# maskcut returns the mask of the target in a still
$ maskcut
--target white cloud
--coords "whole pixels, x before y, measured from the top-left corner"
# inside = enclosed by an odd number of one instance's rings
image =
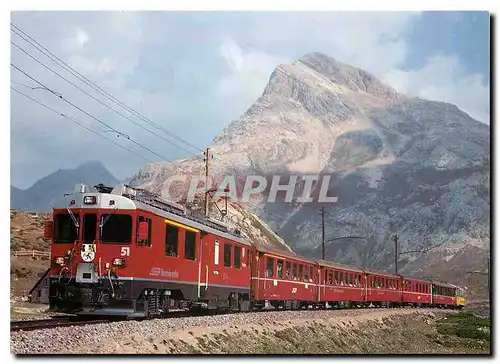
[[[490,123],[489,100],[489,86],[483,83],[485,81],[481,75],[468,73],[456,56],[440,54],[429,58],[425,66],[418,70],[404,71],[395,69],[391,70],[384,75],[383,79],[398,90],[409,95],[437,101],[441,101],[454,104],[474,118],[485,123]]]
[[[83,48],[88,44],[90,40],[90,36],[89,35],[85,30],[80,27],[76,27],[73,31],[71,35],[65,41],[65,47],[69,52],[77,51]]]
[[[230,71],[224,76],[220,80],[217,86],[217,96],[221,103],[227,108],[230,108],[224,112],[231,117],[236,117],[247,109],[262,93],[271,73],[278,64],[288,61],[283,57],[275,56],[259,50],[250,49],[244,50],[231,39],[227,38],[222,43],[219,48],[219,54],[225,61]]]

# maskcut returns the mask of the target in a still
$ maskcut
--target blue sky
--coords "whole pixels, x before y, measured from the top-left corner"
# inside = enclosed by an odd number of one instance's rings
[[[150,119],[201,148],[205,147],[221,130],[245,111],[262,92],[273,69],[280,63],[292,62],[308,52],[318,51],[368,71],[399,90],[413,96],[453,103],[477,119],[489,124],[489,14],[484,12],[414,13],[397,12],[343,13],[256,13],[78,12],[14,12],[12,22],[83,74]],[[60,168],[71,168],[88,160],[101,160],[118,179],[132,176],[146,162],[56,116],[11,92],[11,184],[25,189],[40,178]],[[162,141],[103,107],[38,65],[12,45],[12,62],[32,74],[68,99],[171,160],[185,156],[185,152]],[[101,133],[103,128],[84,115],[66,105],[49,93],[11,84],[39,100],[76,118]],[[11,33],[13,41],[51,67],[69,77],[16,35]],[[11,79],[29,86],[33,83],[17,71],[11,70]],[[129,144],[124,144],[144,155],[149,154]],[[105,132],[106,136],[121,142],[113,133]],[[160,161],[159,156],[147,155],[151,160]]]

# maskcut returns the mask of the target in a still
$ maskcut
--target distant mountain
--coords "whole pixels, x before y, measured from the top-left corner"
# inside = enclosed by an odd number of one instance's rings
[[[11,209],[28,211],[45,212],[49,211],[56,202],[66,193],[71,193],[76,183],[83,183],[93,185],[100,183],[107,185],[114,185],[120,182],[103,166],[102,162],[91,161],[83,164],[74,169],[61,169],[39,180],[32,186],[24,191],[11,185]]]

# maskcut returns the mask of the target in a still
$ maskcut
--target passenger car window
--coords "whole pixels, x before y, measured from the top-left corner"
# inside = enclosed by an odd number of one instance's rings
[[[228,243],[225,243],[224,246],[224,266],[229,267],[231,267],[231,256],[232,244]]]
[[[297,269],[297,264],[295,263],[293,263],[293,279],[295,279],[296,280],[298,276]]]
[[[291,273],[291,262],[287,261],[286,264],[286,277],[287,279],[291,279],[292,278]]]
[[[277,277],[279,278],[283,278],[283,265],[284,261],[282,260],[278,260],[277,263]]]
[[[234,248],[234,268],[240,269],[241,259],[241,249],[240,247],[235,245]]]
[[[268,257],[267,260],[267,269],[266,274],[267,272],[267,277],[273,277],[274,275],[274,261],[273,259]]]
[[[195,260],[196,242],[196,233],[191,231],[185,231],[185,259],[191,260]]]
[[[166,227],[166,233],[165,237],[166,241],[165,250],[165,255],[168,256],[174,257],[178,256],[178,228],[167,224]]]
[[[301,280],[302,280],[303,276],[303,265],[301,264],[299,264],[298,279]]]

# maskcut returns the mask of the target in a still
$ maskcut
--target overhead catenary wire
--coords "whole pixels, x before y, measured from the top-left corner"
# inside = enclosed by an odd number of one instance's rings
[[[174,146],[183,150],[193,155],[190,151],[175,143],[171,141],[166,139],[140,124],[135,121],[129,117],[116,110],[107,104],[103,102],[77,85],[73,82],[52,69],[41,61],[32,55],[16,43],[12,41],[11,42],[14,46],[43,67],[60,78],[67,82],[80,91],[90,97],[94,100],[112,111],[117,114],[133,123],[135,125],[140,127],[151,134]]]
[[[94,130],[86,126],[80,122],[76,119],[56,110],[53,108],[31,97],[11,86],[10,88],[14,91],[26,98],[53,112],[58,115],[93,133],[102,138],[135,155],[149,162],[154,163],[152,160],[128,148],[127,148],[120,144],[100,134]]]
[[[116,129],[112,127],[98,118],[63,97],[63,95],[59,94],[48,87],[41,82],[36,79],[20,68],[12,63],[9,64],[30,79],[35,82],[54,95],[66,103],[95,120],[96,121],[112,130],[117,133],[124,135],[123,133]],[[131,142],[153,154],[161,158],[167,162],[172,163],[170,160],[145,146],[139,143],[127,136],[126,135],[126,139],[130,140]]]
[[[10,30],[38,50],[47,57],[70,73],[114,103],[120,106],[152,126],[180,142],[185,144],[199,152],[203,152],[203,150],[190,143],[177,135],[167,130],[141,114],[115,97],[95,83],[74,69],[44,46],[26,33],[14,24],[12,22],[11,25],[14,29]]]

